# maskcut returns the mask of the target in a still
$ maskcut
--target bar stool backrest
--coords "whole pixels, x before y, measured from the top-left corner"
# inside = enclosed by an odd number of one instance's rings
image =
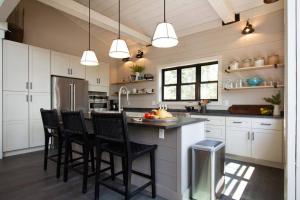
[[[100,139],[101,143],[109,143],[115,145],[119,145],[119,146],[124,148],[124,154],[128,156],[131,152],[130,151],[130,146],[128,135],[128,130],[126,114],[125,112],[119,113],[100,113],[92,112],[92,118],[94,129],[94,133],[96,134],[96,138]]]
[[[82,139],[88,140],[87,136],[88,132],[86,126],[84,116],[82,111],[62,111],[61,114],[62,119],[63,123],[63,130],[65,134],[82,136],[84,138]]]
[[[57,136],[61,137],[61,133],[59,121],[58,113],[56,109],[48,110],[42,108],[40,109],[43,125],[45,134],[50,135],[55,133]]]

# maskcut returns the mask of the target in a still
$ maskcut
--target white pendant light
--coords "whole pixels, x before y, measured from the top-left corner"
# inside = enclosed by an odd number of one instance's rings
[[[174,28],[172,24],[166,22],[166,11],[165,0],[164,1],[164,22],[158,24],[154,33],[152,41],[152,45],[159,48],[168,48],[176,46],[178,43],[178,39]]]
[[[120,0],[119,1],[119,24],[118,35],[118,39],[113,40],[109,53],[109,56],[113,58],[123,59],[124,58],[129,58],[130,56],[130,55],[126,42],[124,40],[120,39]]]
[[[81,64],[87,66],[95,66],[99,65],[99,64],[98,60],[94,51],[90,49],[90,0],[89,1],[89,49],[83,52],[83,54],[81,60]]]

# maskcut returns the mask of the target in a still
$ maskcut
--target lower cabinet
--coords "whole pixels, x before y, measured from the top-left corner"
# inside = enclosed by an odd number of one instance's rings
[[[241,128],[231,127],[227,127],[226,132],[226,153],[227,153],[235,155],[247,157],[251,157],[251,141],[250,137],[251,129],[247,128]]]
[[[22,121],[12,121],[4,122],[3,125],[3,152],[7,152],[17,150],[25,149],[29,147],[29,141],[28,122],[29,121],[26,120]]]
[[[40,108],[44,108],[46,109],[50,108],[50,93],[38,93],[18,92],[4,91],[3,94],[3,152],[8,152],[25,149],[32,147],[36,147],[44,145],[44,133],[43,126],[40,113]]]
[[[256,159],[266,160],[276,162],[282,162],[283,158],[282,157],[283,151],[282,146],[283,142],[282,135],[281,131],[271,130],[257,129],[253,129],[252,132],[252,157]]]

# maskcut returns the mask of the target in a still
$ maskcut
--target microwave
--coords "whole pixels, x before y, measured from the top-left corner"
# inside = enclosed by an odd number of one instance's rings
[[[104,111],[108,110],[108,101],[109,103],[108,98],[107,96],[97,95],[90,95],[89,98],[89,111]]]

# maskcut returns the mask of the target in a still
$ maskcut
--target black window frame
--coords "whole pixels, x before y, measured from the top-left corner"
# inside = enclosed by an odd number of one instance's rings
[[[202,81],[201,78],[201,72],[202,66],[212,65],[216,64],[220,65],[218,61],[214,61],[210,62],[200,63],[197,64],[187,65],[175,67],[162,69],[162,84],[161,82],[162,94],[162,101],[169,102],[184,102],[199,101],[201,100],[201,96],[200,91],[201,84],[216,83],[217,83],[217,99],[210,99],[210,101],[218,101],[219,97],[219,77],[218,75],[218,80],[214,81]],[[181,73],[182,69],[188,68],[192,68],[193,67],[197,68],[196,69],[196,82],[190,83],[182,83],[181,80]],[[184,85],[195,85],[195,99],[191,99],[183,100],[181,98],[181,86],[183,86]],[[168,71],[172,71],[174,70],[178,71],[177,72],[177,83],[175,84],[165,84],[165,72]],[[167,86],[176,86],[176,99],[164,99],[164,87]],[[218,69],[218,74],[219,72],[219,67]]]

